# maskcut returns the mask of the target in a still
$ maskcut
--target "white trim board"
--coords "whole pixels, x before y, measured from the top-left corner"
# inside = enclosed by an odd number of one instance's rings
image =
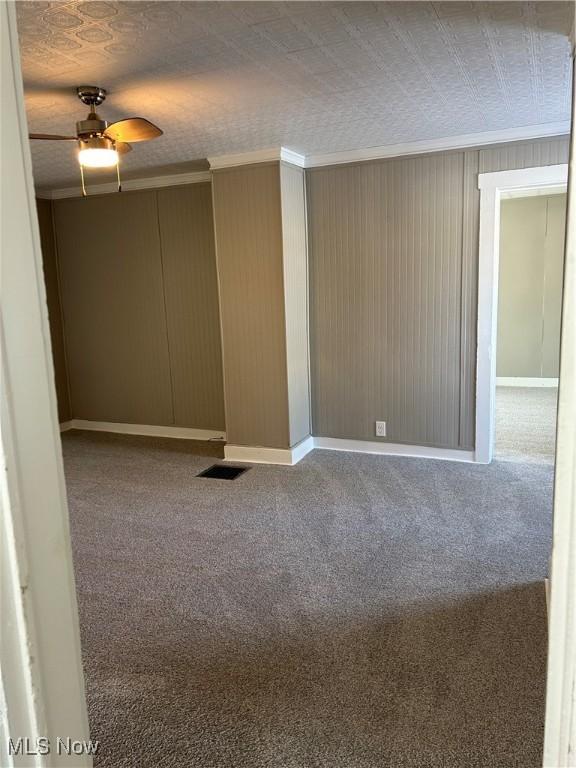
[[[296,464],[310,452],[315,449],[417,458],[425,458],[464,462],[475,462],[474,452],[465,450],[371,441],[311,436],[289,449],[228,444],[224,446],[224,460],[292,466]],[[221,431],[206,430],[180,427],[131,424],[74,419],[60,423],[60,431],[79,430],[95,431],[122,434],[198,440],[226,440],[226,434]]]
[[[370,441],[322,437],[310,437],[291,449],[282,449],[229,445],[225,446],[225,460],[240,461],[250,463],[261,463],[278,464],[291,466],[297,463],[312,450],[316,449],[390,456],[397,456],[409,458],[426,458],[470,463],[475,461],[474,452],[464,450]]]
[[[555,464],[553,518],[553,537],[550,578],[546,709],[543,764],[546,768],[576,766],[576,519],[574,513],[576,506],[576,364],[576,132],[574,128],[571,138],[569,184],[567,199],[565,256],[560,355],[560,371]],[[572,125],[576,127],[576,60],[572,61]],[[573,44],[576,26],[572,27]]]
[[[255,446],[226,445],[224,448],[224,458],[228,461],[238,461],[248,463],[257,463],[293,466],[296,464],[315,447],[315,441],[313,437],[308,437],[292,448],[288,449],[271,448]]]
[[[122,191],[129,191],[167,187],[206,182],[211,182],[211,172],[207,170],[180,174],[166,175],[134,179],[128,179],[122,182]],[[40,191],[36,193],[36,197],[47,199],[58,199],[82,196],[82,191],[80,187],[59,188],[51,191]],[[96,184],[91,184],[88,178],[87,183],[87,196],[115,193],[119,192],[117,182],[112,182]]]
[[[279,161],[283,161],[302,168],[306,167],[306,157],[294,151],[283,147],[277,147],[268,149],[210,157],[208,160],[211,170],[215,170],[245,165]]]
[[[214,170],[250,164],[283,160],[303,168],[311,168],[414,155],[486,146],[495,144],[560,136],[568,136],[570,132],[570,122],[555,123],[526,126],[498,131],[484,132],[432,139],[332,152],[306,155],[281,147],[213,157],[208,158],[211,169]]]
[[[422,458],[453,461],[470,463],[475,461],[474,452],[466,450],[381,442],[323,437],[314,437],[314,447],[319,449],[381,455],[396,456],[410,458]]]
[[[101,422],[78,419],[74,419],[60,424],[60,432],[76,429],[82,430],[115,433],[119,434],[160,437],[206,441],[215,440],[224,441],[226,437],[225,432],[218,430],[210,430],[171,426],[148,425],[108,422]]]
[[[558,388],[558,378],[532,377],[496,377],[496,386],[507,387],[549,388]]]
[[[568,169],[568,164],[551,165],[483,173],[478,173],[478,187],[481,191],[488,190],[498,190],[501,196],[504,191],[540,189],[552,188],[557,194],[559,186],[566,192]]]
[[[56,744],[58,737],[88,746],[89,730],[84,687],[77,604],[61,448],[59,436],[54,375],[40,239],[23,90],[15,2],[0,3],[0,32],[2,112],[0,139],[2,162],[2,201],[0,235],[3,288],[0,329],[0,419],[0,455],[3,467],[0,473],[0,537],[2,629],[1,668],[0,761],[3,765],[90,768],[93,763],[90,750],[69,756],[57,753]],[[24,745],[36,746],[42,737],[52,746],[51,755],[39,754],[45,750],[25,749],[26,755],[8,755],[8,739],[24,739]]]
[[[498,277],[500,229],[500,207],[501,193],[506,190],[554,187],[567,184],[568,170],[567,164],[556,165],[478,174],[478,187],[480,191],[479,254],[477,341],[475,445],[476,460],[480,463],[490,463],[493,453],[495,426],[496,355],[497,335]]]
[[[430,153],[486,146],[494,144],[558,136],[569,135],[570,131],[570,122],[565,122],[526,126],[498,131],[484,132],[388,145],[306,156],[306,168],[310,168],[404,156]]]

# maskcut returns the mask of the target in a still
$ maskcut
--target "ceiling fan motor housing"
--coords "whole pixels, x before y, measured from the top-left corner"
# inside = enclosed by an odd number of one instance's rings
[[[88,149],[106,149],[115,150],[115,142],[107,137],[103,136],[81,136],[79,139],[79,146],[81,150]]]
[[[76,124],[77,133],[79,137],[89,137],[95,135],[103,134],[109,124],[106,120],[101,120],[95,112],[91,112],[85,120],[78,121]]]
[[[77,94],[79,98],[85,105],[90,107],[90,112],[87,119],[76,122],[77,133],[80,138],[102,135],[108,126],[108,122],[100,119],[95,110],[96,107],[103,103],[107,93],[105,89],[96,86],[86,85],[77,87]]]

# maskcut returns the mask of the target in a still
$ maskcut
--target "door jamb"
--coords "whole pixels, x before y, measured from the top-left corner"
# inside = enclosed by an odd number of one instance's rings
[[[14,2],[0,2],[2,104],[1,125],[2,159],[2,202],[0,231],[2,258],[2,300],[0,308],[1,413],[0,424],[0,505],[2,509],[0,529],[2,624],[0,703],[0,760],[3,765],[68,766],[87,768],[92,765],[82,665],[77,608],[48,319],[23,88]],[[60,740],[78,742],[83,754],[59,750]],[[11,754],[9,739],[17,746],[20,738],[20,754]]]

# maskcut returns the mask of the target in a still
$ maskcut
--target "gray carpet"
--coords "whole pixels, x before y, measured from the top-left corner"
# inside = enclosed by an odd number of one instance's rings
[[[554,463],[555,454],[555,441],[557,398],[558,389],[552,388],[496,387],[496,426],[495,457],[501,460],[513,461]]]
[[[63,437],[92,737],[102,742],[96,766],[215,768],[533,768],[541,764],[544,706],[546,621],[543,583],[549,555],[552,466],[541,463],[496,462],[488,466],[315,451],[294,468],[257,465],[234,482],[195,478],[195,473],[209,466],[218,447],[180,442],[68,432]]]

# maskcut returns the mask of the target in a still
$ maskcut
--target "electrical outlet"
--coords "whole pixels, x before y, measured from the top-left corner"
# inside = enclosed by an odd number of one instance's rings
[[[381,437],[386,437],[386,422],[384,421],[376,421],[376,436]]]

